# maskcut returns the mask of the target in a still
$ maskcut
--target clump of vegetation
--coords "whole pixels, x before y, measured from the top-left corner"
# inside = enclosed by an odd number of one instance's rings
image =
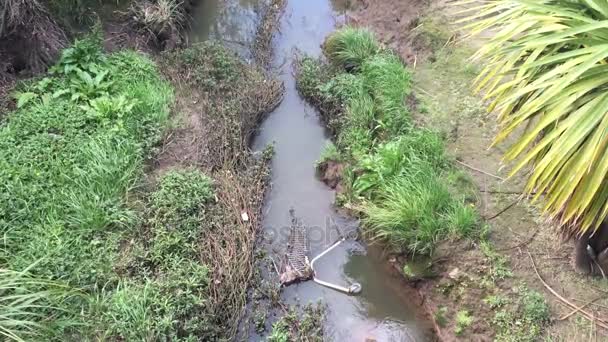
[[[340,153],[334,143],[330,141],[324,146],[320,156],[316,163],[317,166],[323,163],[330,161],[340,161],[341,157]]]
[[[242,152],[248,150],[250,140],[265,115],[274,109],[281,102],[284,89],[282,82],[268,76],[264,71],[244,62],[233,52],[214,42],[205,42],[182,50],[164,54],[163,62],[169,75],[176,83],[192,88],[201,93],[201,110],[214,113],[205,124],[210,127],[208,140],[215,142],[208,147],[210,151],[209,155],[212,166],[226,166],[242,162],[246,155]]]
[[[41,338],[46,327],[40,321],[40,315],[45,314],[52,317],[58,314],[56,305],[76,294],[66,287],[51,281],[34,278],[29,274],[29,270],[34,264],[24,270],[18,272],[0,268],[0,313],[0,335],[9,340],[21,341],[19,340]],[[70,326],[76,322],[68,320],[56,323]]]
[[[430,254],[437,242],[449,236],[473,236],[478,229],[478,216],[473,207],[464,203],[464,198],[457,197],[452,190],[454,184],[446,182],[446,176],[454,172],[445,154],[443,141],[435,132],[414,126],[405,101],[410,92],[410,74],[398,57],[378,44],[368,30],[345,27],[329,36],[324,46],[324,53],[330,64],[307,57],[301,58],[297,65],[297,86],[302,95],[319,107],[324,120],[335,136],[335,144],[341,160],[348,162],[350,166],[343,177],[348,194],[343,197],[355,204],[363,216],[364,227],[373,237],[386,240],[395,247],[414,253]]]
[[[328,36],[323,46],[325,55],[335,64],[344,69],[349,71],[360,68],[366,59],[375,55],[381,49],[372,32],[366,29],[361,29],[348,26],[334,32]]]
[[[480,244],[480,248],[482,252],[485,256],[490,264],[490,268],[485,281],[490,281],[492,284],[510,277],[512,276],[512,272],[508,266],[508,261],[506,257],[502,255],[495,251],[491,244],[487,241],[482,241]]]
[[[537,341],[542,338],[542,332],[545,325],[549,322],[550,316],[549,308],[543,295],[537,291],[528,289],[526,286],[520,286],[517,291],[518,298],[514,308],[504,309],[497,311],[493,319],[493,323],[498,327],[498,332],[496,336],[496,341],[513,342],[528,342]]]
[[[163,0],[145,1],[136,1],[130,8],[129,15],[135,27],[143,34],[150,37],[157,43],[161,43],[170,39],[171,44],[175,44],[180,38],[180,32],[185,22],[186,16],[183,2],[175,0]]]
[[[434,319],[437,324],[441,327],[445,327],[447,325],[448,321],[447,317],[446,316],[448,312],[448,308],[444,306],[441,306],[434,314]]]
[[[19,108],[7,115],[5,124],[0,128],[0,179],[3,189],[0,193],[0,231],[5,238],[0,247],[0,260],[4,269],[22,270],[37,262],[29,271],[38,278],[60,281],[82,290],[83,295],[55,304],[56,314],[46,315],[44,307],[34,307],[32,318],[45,321],[45,325],[54,327],[43,331],[46,337],[61,339],[66,333],[87,336],[88,330],[96,321],[94,310],[85,303],[91,298],[107,298],[119,280],[112,266],[118,257],[120,242],[136,224],[136,214],[126,203],[128,194],[133,188],[143,169],[143,161],[150,147],[158,141],[160,129],[166,120],[173,96],[171,87],[160,77],[153,62],[136,52],[126,51],[107,56],[102,55],[98,37],[76,42],[64,55],[49,76],[22,84],[17,95]],[[61,321],[72,321],[79,326],[76,333]]]
[[[455,330],[455,334],[457,335],[461,335],[465,330],[467,328],[473,323],[473,318],[467,310],[462,310],[457,312],[455,319],[456,319]]]
[[[130,340],[154,340],[164,337],[185,339],[196,338],[210,339],[217,338],[221,333],[212,322],[213,318],[207,307],[209,294],[209,268],[200,261],[200,241],[205,234],[207,216],[209,204],[214,197],[211,180],[199,171],[193,170],[168,171],[161,177],[157,189],[150,196],[144,234],[132,247],[131,261],[125,266],[131,274],[129,278],[122,281],[117,289],[105,303],[106,309],[103,313],[105,332],[109,337]]]
[[[323,341],[323,335],[324,308],[321,304],[313,305],[310,304],[303,308],[303,313],[299,314],[293,307],[286,315],[273,324],[271,333],[268,338],[268,342],[283,342],[294,341],[317,342]]]

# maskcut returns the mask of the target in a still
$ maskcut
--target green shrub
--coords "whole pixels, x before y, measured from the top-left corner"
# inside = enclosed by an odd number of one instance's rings
[[[372,32],[366,29],[356,28],[347,26],[336,31],[328,36],[324,44],[324,52],[327,58],[334,64],[339,66],[345,70],[358,70],[362,65],[365,60],[377,54],[380,48]]]

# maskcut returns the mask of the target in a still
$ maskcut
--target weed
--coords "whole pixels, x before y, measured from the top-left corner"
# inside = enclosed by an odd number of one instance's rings
[[[495,251],[491,244],[487,241],[481,241],[480,248],[482,252],[490,263],[490,270],[488,276],[493,283],[502,280],[506,278],[512,277],[512,273],[507,264],[508,262],[507,258],[501,255]]]
[[[455,329],[455,334],[457,335],[461,335],[464,331],[467,328],[472,324],[474,319],[473,318],[467,310],[460,310],[462,311],[458,311],[455,318],[456,322]]]
[[[253,318],[254,322],[254,325],[257,333],[263,333],[266,329],[266,323],[268,312],[264,310],[260,310],[255,313]]]
[[[179,31],[182,27],[186,18],[186,14],[184,13],[183,2],[175,0],[157,0],[153,2],[141,1],[135,2],[130,8],[129,14],[135,25],[141,32],[151,34],[157,39]]]
[[[434,317],[435,321],[440,327],[444,327],[447,325],[448,321],[446,316],[448,312],[448,308],[444,306],[438,308],[438,310],[434,313]]]
[[[59,304],[74,292],[64,286],[50,281],[32,277],[28,272],[35,264],[19,272],[0,268],[0,312],[0,334],[8,340],[23,341],[26,337],[30,339],[40,338],[41,333],[47,328],[40,322],[39,317],[42,313],[51,316],[58,314],[58,308],[54,306]],[[77,324],[72,320],[65,320],[60,323],[66,326]]]
[[[213,197],[212,181],[198,170],[172,170],[163,175],[159,180],[157,188],[150,196],[147,217],[148,236],[138,242],[142,245],[137,254],[133,255],[130,267],[135,273],[130,281],[120,285],[107,305],[108,309],[104,316],[107,335],[128,340],[143,340],[156,339],[162,336],[189,338],[204,336],[211,339],[216,337],[219,332],[211,322],[211,318],[206,303],[208,295],[209,273],[208,268],[199,262],[198,242],[201,237],[206,208]]]
[[[508,304],[510,302],[508,298],[502,295],[498,294],[499,295],[491,295],[484,298],[484,303],[485,303],[490,306],[491,309],[496,309],[501,308]]]
[[[453,172],[444,153],[443,141],[437,133],[414,127],[404,100],[410,93],[411,75],[397,56],[381,48],[369,31],[347,27],[332,33],[325,42],[324,51],[331,65],[325,65],[320,61],[306,57],[300,59],[297,65],[298,88],[302,95],[319,107],[325,122],[335,135],[336,147],[343,160],[352,164],[344,173],[343,183],[348,191],[338,199],[342,202],[354,202],[363,214],[364,227],[376,238],[385,239],[395,247],[414,253],[431,253],[438,240],[448,237],[471,237],[477,233],[479,222],[478,215],[472,206],[464,204],[460,198],[453,198],[451,191],[457,193],[445,179],[445,175]]]
[[[324,44],[324,53],[331,62],[346,70],[356,70],[360,68],[365,60],[377,54],[380,48],[371,31],[363,29],[347,26],[336,31],[328,36]]]
[[[325,308],[320,304],[315,305],[309,304],[304,307],[302,314],[298,312],[292,307],[287,314],[274,323],[271,333],[268,338],[268,342],[306,341],[313,342],[319,342],[323,341],[323,328],[322,324],[324,320],[324,316]]]
[[[406,264],[405,264],[402,269],[403,274],[408,278],[414,277],[416,275],[414,271],[412,269],[410,265]]]
[[[519,297],[515,307],[508,310],[504,309],[496,313],[492,322],[498,327],[498,332],[496,338],[497,341],[508,342],[527,342],[538,341],[542,336],[543,327],[548,323],[550,315],[549,308],[542,294],[536,291],[528,289],[524,284],[516,290]]]

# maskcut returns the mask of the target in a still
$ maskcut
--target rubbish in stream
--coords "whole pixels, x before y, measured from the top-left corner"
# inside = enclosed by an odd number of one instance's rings
[[[309,263],[308,254],[308,245],[306,228],[301,223],[294,215],[294,210],[290,209],[290,214],[292,217],[292,224],[290,228],[290,234],[288,242],[284,271],[282,272],[277,271],[279,274],[281,286],[286,286],[296,282],[304,281],[312,279],[315,282],[323,286],[351,295],[355,295],[360,293],[362,289],[362,285],[356,282],[347,287],[338,285],[319,279],[316,275],[314,268],[314,263],[346,240],[346,238],[342,237],[314,258]]]

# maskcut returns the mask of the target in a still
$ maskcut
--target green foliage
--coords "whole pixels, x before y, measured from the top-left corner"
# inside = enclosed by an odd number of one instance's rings
[[[390,135],[397,135],[401,133],[408,127],[409,119],[408,113],[405,104],[405,99],[410,93],[410,74],[398,57],[392,53],[384,52],[372,57],[365,61],[361,69],[361,73],[365,81],[365,87],[367,91],[373,98],[377,107],[376,125],[383,129]]]
[[[526,286],[521,286],[516,290],[519,297],[515,307],[498,311],[493,318],[493,322],[498,328],[498,332],[496,336],[496,341],[505,342],[531,342],[541,340],[544,327],[549,321],[550,317],[549,308],[543,295],[537,291],[528,289]]]
[[[490,61],[477,78],[478,90],[482,90],[491,101],[489,111],[497,110],[499,129],[494,144],[506,141],[509,136],[517,136],[506,152],[504,159],[515,162],[511,175],[522,170],[530,171],[525,191],[533,194],[533,200],[543,200],[545,213],[573,235],[597,229],[608,215],[608,151],[605,147],[608,143],[608,117],[604,114],[608,103],[608,63],[608,50],[606,43],[608,8],[604,1],[578,1],[562,0],[540,1],[500,0],[474,6],[464,10],[472,35],[490,31],[495,33],[479,50],[475,56]]]
[[[325,311],[324,307],[319,304],[315,305],[309,304],[304,307],[302,314],[297,312],[293,307],[289,312],[274,323],[271,333],[268,338],[268,342],[308,341],[315,342],[319,342],[323,341],[323,324]]]
[[[490,306],[491,309],[496,309],[501,308],[508,304],[509,304],[509,299],[502,295],[498,294],[499,295],[491,295],[484,298],[484,303],[485,303]]]
[[[440,327],[444,327],[448,324],[448,320],[446,316],[448,312],[448,308],[444,306],[438,308],[438,310],[434,313],[434,317],[435,321]]]
[[[508,261],[506,257],[496,252],[492,246],[488,241],[481,241],[480,248],[483,253],[486,257],[490,264],[490,269],[488,274],[489,280],[493,283],[502,280],[506,278],[512,277],[512,273],[508,265]]]
[[[137,222],[135,213],[126,205],[126,196],[142,173],[143,159],[159,137],[159,132],[167,117],[173,90],[159,76],[153,62],[134,52],[123,52],[107,56],[100,55],[94,43],[84,40],[78,42],[67,51],[48,77],[22,85],[24,92],[36,94],[27,101],[20,99],[20,108],[6,116],[6,122],[0,129],[0,233],[5,237],[0,246],[0,261],[7,269],[23,269],[40,260],[30,271],[38,278],[60,280],[70,286],[82,288],[86,296],[97,297],[104,285],[111,287],[118,283],[113,265],[118,256],[120,242]],[[78,334],[87,335],[87,329],[97,321],[83,304],[82,298],[75,298],[57,304],[55,315],[45,315],[42,306],[33,317],[56,329],[44,330],[45,339],[63,339],[66,334],[75,334],[68,325],[60,325],[62,321],[76,320],[79,325]]]
[[[383,184],[377,191],[376,198],[372,201],[365,202],[361,210],[365,215],[362,221],[367,229],[373,234],[374,238],[386,240],[396,248],[405,248],[413,254],[419,253],[430,254],[439,240],[448,236],[450,232],[456,232],[455,237],[463,237],[470,236],[475,230],[478,220],[475,211],[463,208],[463,204],[452,199],[451,195],[438,176],[433,176],[433,169],[426,165],[414,166],[415,172],[408,175],[404,174],[392,181]],[[467,212],[467,219],[460,220],[456,218],[463,212]]]
[[[0,268],[0,313],[0,335],[5,340],[23,341],[26,339],[40,338],[43,331],[47,328],[40,321],[40,315],[45,314],[51,316],[56,315],[58,308],[54,306],[59,304],[73,292],[55,282],[34,278],[29,274],[29,270],[34,264],[24,270],[19,272]],[[76,323],[68,320],[60,323],[65,326]]]
[[[165,54],[166,62],[177,69],[177,73],[182,73],[186,75],[188,81],[192,81],[205,90],[221,91],[230,90],[237,86],[237,82],[243,77],[243,68],[242,63],[233,52],[227,49],[217,42],[206,42],[193,45],[179,52]]]
[[[323,147],[323,149],[319,158],[316,162],[317,166],[318,165],[324,162],[331,161],[340,161],[342,157],[341,157],[340,153],[335,145],[330,141]]]
[[[198,170],[168,171],[159,181],[158,188],[150,196],[150,200],[147,224],[149,235],[139,241],[137,252],[132,255],[131,268],[138,271],[131,280],[120,285],[108,301],[104,317],[107,335],[127,340],[155,340],[161,337],[170,337],[175,340],[190,340],[194,338],[213,339],[219,333],[211,323],[206,306],[209,278],[207,267],[199,262],[198,242],[201,237],[206,205],[213,198],[212,181]]]
[[[453,198],[442,178],[442,169],[449,167],[444,155],[443,144],[437,135],[423,130],[417,130],[394,141],[378,146],[373,154],[363,157],[358,165],[362,173],[354,182],[352,188],[355,194],[366,197],[371,200],[363,203],[362,211],[365,215],[363,222],[376,238],[386,239],[396,247],[405,247],[412,253],[430,253],[438,240],[449,235],[456,237],[472,237],[478,224],[478,216],[474,209]]]
[[[474,319],[473,318],[467,310],[462,310],[457,312],[455,319],[456,319],[455,334],[457,335],[461,335],[464,331],[467,328],[472,324]]]
[[[331,62],[346,70],[356,70],[360,68],[365,60],[375,55],[380,49],[380,48],[372,32],[368,30],[347,26],[336,31],[328,36],[324,44],[324,53]]]
[[[449,182],[447,175],[454,174],[444,153],[443,141],[438,134],[414,126],[405,103],[406,97],[410,94],[411,78],[409,72],[397,56],[380,48],[369,31],[347,27],[337,31],[328,37],[324,47],[325,54],[334,66],[323,65],[320,61],[305,57],[300,59],[297,70],[298,88],[302,95],[319,108],[330,130],[335,131],[337,149],[343,160],[351,163],[351,167],[345,169],[343,181],[348,191],[339,201],[361,202],[356,205],[363,214],[363,223],[375,238],[385,239],[395,247],[408,250],[412,253],[431,253],[437,241],[447,237],[472,237],[477,231],[479,219],[473,207],[465,204],[462,198],[453,198],[451,192],[459,192],[459,184]]]

